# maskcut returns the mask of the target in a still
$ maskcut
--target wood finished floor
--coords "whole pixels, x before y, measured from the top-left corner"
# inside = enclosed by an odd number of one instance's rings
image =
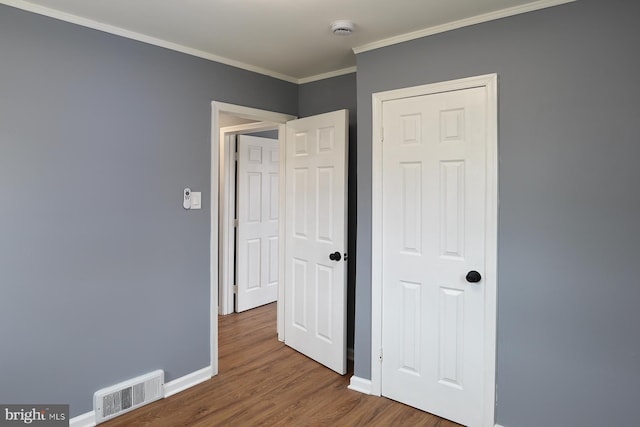
[[[103,424],[108,427],[127,426],[192,426],[196,427],[223,426],[399,426],[455,427],[460,425],[388,399],[366,395],[346,389],[353,369],[346,376],[341,376],[286,346],[276,339],[276,304],[274,303],[242,313],[219,317],[219,374],[211,379],[176,395],[153,403]]]

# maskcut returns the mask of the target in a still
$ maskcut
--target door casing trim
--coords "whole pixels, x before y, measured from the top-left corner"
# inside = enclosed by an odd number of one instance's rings
[[[487,113],[486,208],[485,239],[486,263],[483,278],[486,287],[485,302],[484,376],[483,405],[483,426],[494,426],[495,416],[496,379],[497,274],[498,177],[498,112],[497,73],[381,92],[372,94],[372,256],[371,269],[372,285],[371,394],[380,396],[382,392],[382,302],[382,237],[382,108],[385,101],[480,87],[486,88],[487,98]]]

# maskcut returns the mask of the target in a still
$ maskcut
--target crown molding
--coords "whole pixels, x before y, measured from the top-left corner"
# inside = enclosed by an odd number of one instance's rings
[[[313,82],[330,78],[344,75],[348,74],[355,73],[357,70],[356,66],[346,68],[319,74],[312,76],[307,77],[298,79],[297,84],[303,84]]]
[[[30,12],[104,32],[194,56],[253,72],[296,84],[304,84],[356,72],[356,66],[328,72],[302,78],[298,78],[196,49],[111,25],[28,2],[24,0],[0,0],[0,3]],[[577,0],[539,0],[530,3],[480,15],[388,38],[353,48],[353,52],[357,54],[372,50],[460,28],[494,20],[576,1]]]
[[[107,24],[97,21],[34,4],[23,0],[0,0],[0,3],[30,12],[86,27],[138,41],[209,60],[271,77],[293,83],[298,84],[300,79],[248,64],[175,43]]]
[[[358,54],[372,50],[440,33],[473,25],[499,19],[529,12],[559,5],[576,1],[577,0],[539,0],[531,3],[504,9],[459,20],[392,37],[353,48],[354,53]]]

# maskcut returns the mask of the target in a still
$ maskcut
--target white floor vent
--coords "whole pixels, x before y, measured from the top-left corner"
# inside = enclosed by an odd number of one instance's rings
[[[98,424],[164,397],[164,374],[163,370],[158,370],[100,390],[94,393],[94,400],[95,422]]]

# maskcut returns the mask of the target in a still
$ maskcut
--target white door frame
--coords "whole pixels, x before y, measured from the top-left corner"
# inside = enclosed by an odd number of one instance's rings
[[[236,194],[235,183],[236,163],[233,150],[231,150],[231,137],[251,132],[256,132],[272,130],[278,130],[278,124],[265,122],[251,123],[220,128],[220,188],[219,208],[220,218],[220,254],[219,275],[220,279],[219,294],[219,315],[226,315],[234,312],[234,295],[232,283],[234,283],[234,258],[230,254],[235,254],[236,250],[235,240],[233,238],[235,232],[234,219],[234,210]]]
[[[496,389],[495,382],[496,360],[497,254],[498,174],[498,141],[497,126],[498,120],[497,97],[497,73],[377,93],[372,94],[372,258],[371,266],[372,282],[372,323],[371,372],[371,394],[380,396],[382,391],[382,365],[381,360],[382,338],[382,252],[383,246],[382,221],[382,106],[385,101],[485,86],[487,93],[487,103],[486,218],[485,228],[486,238],[486,264],[483,277],[485,285],[485,321],[484,360],[485,385],[484,396],[485,402],[483,419],[485,426],[494,426]]]
[[[285,188],[284,181],[285,152],[284,143],[286,135],[285,128],[285,122],[296,118],[295,116],[226,103],[212,101],[211,159],[210,168],[211,173],[210,216],[210,323],[211,327],[210,340],[211,354],[210,352],[212,376],[218,374],[218,336],[219,284],[222,280],[219,267],[222,262],[221,256],[226,251],[219,236],[223,233],[222,224],[219,220],[222,215],[220,211],[221,182],[225,182],[225,168],[224,137],[221,139],[220,124],[220,114],[225,113],[247,119],[275,124],[279,127],[280,155],[280,188]],[[279,279],[278,330],[278,338],[284,340],[284,243],[279,246],[280,263],[279,270]],[[285,215],[280,215],[279,226],[280,242],[284,242]],[[279,203],[281,212],[285,212],[285,192],[281,190]]]

